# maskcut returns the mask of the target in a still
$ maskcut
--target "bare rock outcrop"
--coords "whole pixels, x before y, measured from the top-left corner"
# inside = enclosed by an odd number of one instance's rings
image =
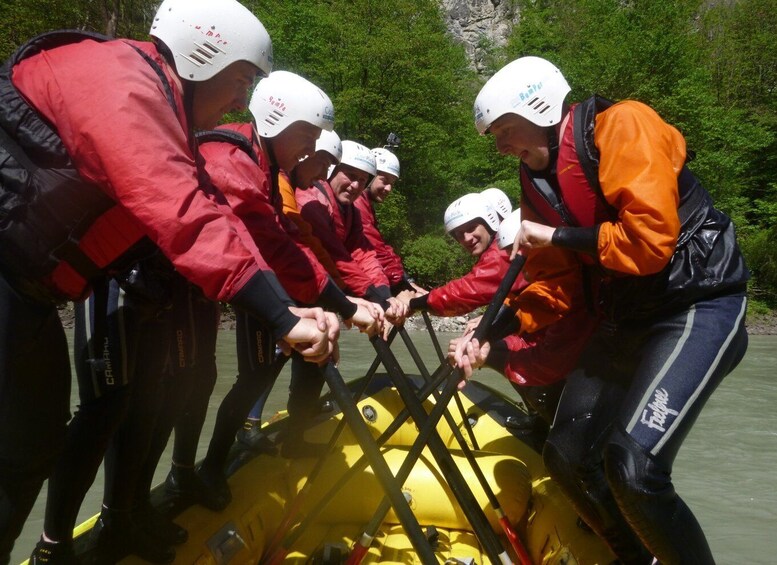
[[[517,3],[513,0],[439,0],[446,19],[446,23],[449,31],[454,38],[464,44],[471,65],[479,72],[483,70],[493,49],[504,46],[513,26],[517,22],[519,14]]]

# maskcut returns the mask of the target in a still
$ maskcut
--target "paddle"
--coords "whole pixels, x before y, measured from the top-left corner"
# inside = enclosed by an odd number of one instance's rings
[[[323,456],[317,460],[315,465],[308,475],[305,483],[287,508],[279,526],[265,550],[264,555],[269,557],[269,563],[276,563],[278,558],[283,559],[287,552],[279,549],[282,542],[291,528],[294,519],[302,507],[312,487],[313,482],[322,470],[327,457]],[[356,402],[363,396],[370,384],[371,380],[381,363],[380,358],[376,356],[364,377],[364,384],[354,396]],[[338,440],[346,424],[344,417],[338,424],[325,449],[326,454],[331,452]],[[391,344],[397,335],[397,328],[393,327],[388,336],[388,343]]]
[[[400,334],[411,355],[425,380],[428,380],[428,373],[423,365],[418,352],[408,333],[402,327]],[[466,429],[471,442],[474,449],[478,450],[479,448],[477,441],[465,411],[458,392],[453,397],[456,403],[457,407],[462,419],[462,423]],[[441,363],[447,363],[438,342],[430,321],[429,320],[427,327],[437,350]],[[447,411],[445,419],[449,418]],[[423,319],[428,320],[428,315]]]
[[[510,563],[495,534],[491,529],[486,517],[457,467],[436,429],[436,421],[435,428],[431,434],[427,444],[442,473],[478,538],[481,542],[488,557],[494,563]],[[384,341],[372,339],[372,343],[383,359],[383,363],[395,387],[417,425],[422,428],[430,418],[404,378],[402,370],[393,354]],[[457,389],[460,378],[457,371],[453,373],[445,390],[445,394],[437,402],[446,407]]]
[[[363,455],[355,461],[308,513],[302,522],[284,538],[281,546],[285,549],[290,548],[302,535],[340,491],[355,475],[363,470],[368,464],[367,457]],[[386,429],[375,441],[379,449],[403,425],[410,416],[408,409],[403,409]],[[432,376],[432,380],[421,389],[419,397],[425,399],[445,381],[454,369],[448,365],[441,371]],[[425,446],[426,440],[434,427],[433,422],[429,422],[430,425],[420,428],[417,454],[408,468],[408,473]],[[383,500],[386,504],[386,513],[390,508],[390,502],[385,496]],[[275,555],[269,563],[280,563]],[[406,461],[410,461],[410,454],[415,453],[412,447]],[[280,554],[281,560],[289,551]],[[441,404],[439,410],[445,409],[445,405]],[[401,468],[398,477],[403,473]],[[401,481],[405,481],[407,475]]]
[[[341,408],[343,415],[367,458],[374,472],[390,501],[412,545],[418,556],[424,564],[438,564],[436,557],[407,501],[401,491],[401,487],[393,475],[356,406],[344,381],[342,376],[331,361],[324,367],[324,375],[330,390]],[[388,348],[388,344],[379,337],[375,336],[371,340],[378,340]],[[414,414],[412,408],[409,413]],[[385,356],[383,360],[385,366]]]
[[[494,562],[510,563],[509,558],[491,529],[485,516],[441,439],[436,430],[429,438],[428,445],[435,459],[446,477],[453,492],[481,542],[488,557]],[[396,359],[387,344],[381,340],[372,338],[373,343],[399,393],[417,424],[422,427],[429,421],[429,417],[402,377],[402,372]],[[482,340],[495,317],[496,313],[503,302],[523,266],[525,259],[519,254],[512,262],[473,335],[474,339]],[[355,546],[348,563],[359,563],[366,552],[376,531],[385,516],[385,512],[380,513],[387,505],[381,504],[367,530]],[[457,389],[449,385],[437,403],[445,408]],[[460,376],[457,371],[455,375],[449,382],[459,382]]]
[[[478,481],[487,497],[492,508],[495,513],[502,528],[511,545],[524,565],[531,565],[531,560],[521,540],[513,529],[496,496],[481,469],[472,451],[460,431],[450,412],[446,410],[443,414],[457,442],[475,474]],[[465,421],[469,423],[463,408],[460,404],[460,411]],[[454,398],[460,402],[460,398],[457,391]],[[475,445],[473,449],[479,449]],[[398,476],[398,480],[404,481]]]
[[[422,310],[422,315],[429,334],[434,347],[438,355],[440,362],[446,362],[445,355],[438,340],[428,313],[426,310]]]

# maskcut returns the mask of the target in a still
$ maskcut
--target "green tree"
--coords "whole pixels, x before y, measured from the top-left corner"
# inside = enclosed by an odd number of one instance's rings
[[[258,3],[253,6],[273,37],[277,68],[289,68],[317,82],[333,99],[336,112],[336,129],[341,137],[353,139],[372,147],[382,145],[388,132],[395,131],[403,140],[398,150],[403,174],[396,189],[406,197],[409,224],[414,233],[423,233],[438,225],[449,199],[487,181],[486,170],[473,176],[468,157],[473,151],[484,153],[485,146],[478,142],[473,125],[471,105],[478,85],[474,72],[468,68],[463,47],[454,43],[447,34],[436,0],[398,0],[391,2],[372,0],[305,0],[296,2]]]
[[[19,46],[36,35],[49,31],[61,29],[76,29],[93,31],[111,36],[143,39],[147,36],[158,1],[151,0],[5,0],[0,5],[0,36],[6,39],[0,46],[0,59],[4,60]]]
[[[461,247],[450,238],[434,234],[427,234],[421,236],[405,245],[402,250],[404,264],[406,268],[414,277],[418,283],[427,288],[434,288],[463,275],[471,268],[473,261],[471,257],[465,253]]]

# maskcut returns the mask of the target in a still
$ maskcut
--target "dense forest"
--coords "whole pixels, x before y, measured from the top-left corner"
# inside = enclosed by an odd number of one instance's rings
[[[612,99],[634,98],[650,104],[684,133],[697,158],[690,165],[722,209],[734,217],[753,277],[750,288],[756,312],[777,307],[777,146],[777,0],[507,0],[520,16],[505,47],[481,45],[489,74],[516,57],[527,54],[541,55],[559,65],[572,86],[571,100],[582,100],[595,92]],[[338,134],[373,146],[382,145],[389,131],[400,135],[402,142],[397,151],[402,163],[402,177],[390,199],[379,209],[379,220],[388,240],[402,253],[408,270],[423,284],[435,285],[467,270],[468,261],[442,231],[442,214],[448,203],[463,193],[491,186],[502,187],[516,204],[519,197],[515,160],[498,156],[491,138],[476,135],[471,108],[476,94],[487,77],[473,72],[462,47],[450,38],[436,0],[276,0],[272,2],[244,1],[260,17],[273,38],[276,68],[298,72],[320,85],[334,99]],[[83,28],[123,37],[145,38],[157,2],[145,0],[5,0],[0,7],[0,56],[4,58],[29,37],[52,28]]]

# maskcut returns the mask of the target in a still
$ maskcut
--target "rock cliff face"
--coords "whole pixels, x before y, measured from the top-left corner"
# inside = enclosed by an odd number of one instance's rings
[[[447,27],[454,38],[464,43],[468,57],[472,66],[478,71],[482,71],[491,49],[503,46],[513,25],[518,19],[518,8],[516,0],[439,0],[446,19]]]

